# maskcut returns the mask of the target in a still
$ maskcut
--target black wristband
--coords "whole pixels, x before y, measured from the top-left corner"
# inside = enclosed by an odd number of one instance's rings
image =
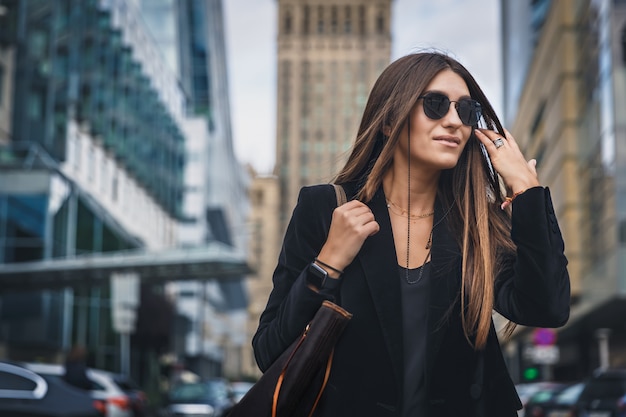
[[[327,268],[341,275],[344,274],[344,271],[331,266],[321,261],[316,257],[315,260],[315,262],[322,266]]]

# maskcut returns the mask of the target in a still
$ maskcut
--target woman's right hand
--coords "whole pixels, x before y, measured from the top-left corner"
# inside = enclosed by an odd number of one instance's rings
[[[317,259],[340,270],[344,270],[353,260],[360,250],[365,240],[378,232],[380,228],[370,208],[365,204],[357,200],[352,200],[338,207],[333,211],[330,229],[328,237],[319,254]]]

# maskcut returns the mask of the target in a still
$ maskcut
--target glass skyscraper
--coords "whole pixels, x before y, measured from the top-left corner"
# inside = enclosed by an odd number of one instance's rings
[[[247,171],[239,164],[234,153],[230,108],[224,24],[224,13],[221,0],[142,0],[141,7],[145,20],[168,62],[176,71],[185,96],[189,145],[187,150],[191,166],[197,167],[188,177],[189,189],[195,193],[195,198],[187,200],[191,204],[186,207],[193,215],[189,216],[186,230],[193,228],[195,232],[187,234],[183,244],[190,245],[196,240],[218,241],[244,252],[247,248],[246,218],[248,209],[247,196]],[[184,348],[179,353],[207,373],[236,373],[238,366],[225,364],[223,370],[218,369],[228,353],[226,347],[219,344],[202,329],[207,326],[212,329],[210,333],[224,331],[227,339],[242,345],[247,302],[242,278],[216,284],[188,283],[175,284],[173,293],[186,295],[177,299],[178,308],[191,321],[193,330],[188,333]],[[226,319],[218,319],[218,315],[224,315]],[[206,294],[218,294],[214,298]],[[202,228],[204,233],[197,235]],[[224,321],[231,323],[225,326]]]
[[[81,260],[90,255],[125,252],[132,249],[157,250],[172,248],[178,244],[178,227],[184,219],[183,202],[185,193],[184,172],[187,164],[184,95],[173,71],[160,55],[142,24],[136,1],[112,0],[0,0],[0,167],[0,265],[69,259]],[[8,293],[2,290],[0,308],[0,348],[5,359],[57,361],[73,343],[86,345],[91,352],[90,365],[118,371],[120,362],[119,337],[112,324],[111,291],[108,279],[97,280],[86,266],[82,283],[63,289]],[[150,334],[154,350],[168,348],[169,329],[165,320],[162,328]],[[160,305],[159,311],[168,312],[167,300],[158,293],[141,295]],[[134,336],[154,330],[143,327]],[[145,320],[145,310],[140,310],[140,320]]]

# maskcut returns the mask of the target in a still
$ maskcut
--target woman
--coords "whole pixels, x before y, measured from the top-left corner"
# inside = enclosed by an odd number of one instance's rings
[[[264,371],[299,335],[325,298],[335,301],[354,315],[335,349],[332,373],[314,416],[473,416],[514,417],[521,405],[503,359],[492,318],[494,309],[515,324],[545,327],[563,326],[569,315],[569,280],[563,242],[547,188],[539,186],[534,160],[526,161],[512,136],[501,125],[491,105],[470,73],[457,61],[440,53],[418,53],[396,60],[380,75],[369,97],[351,156],[335,181],[343,186],[350,201],[334,210],[335,196],[330,184],[303,188],[288,228],[273,280],[274,287],[252,343],[258,364]]]

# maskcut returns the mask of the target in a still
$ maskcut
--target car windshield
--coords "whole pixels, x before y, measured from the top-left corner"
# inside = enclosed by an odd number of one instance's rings
[[[203,400],[217,400],[225,398],[227,395],[227,390],[223,384],[208,382],[204,382],[202,383],[192,383],[179,385],[175,387],[170,396],[171,400],[174,402],[195,402]]]
[[[543,390],[536,393],[531,396],[530,401],[534,402],[535,403],[542,403],[550,401],[555,395],[558,392],[556,388],[551,390]]]
[[[583,398],[588,399],[604,399],[619,398],[626,393],[626,378],[612,377],[600,377],[589,382],[582,395]]]
[[[574,404],[578,398],[583,389],[585,385],[583,383],[579,383],[571,386],[562,391],[556,398],[555,401],[558,404]]]

